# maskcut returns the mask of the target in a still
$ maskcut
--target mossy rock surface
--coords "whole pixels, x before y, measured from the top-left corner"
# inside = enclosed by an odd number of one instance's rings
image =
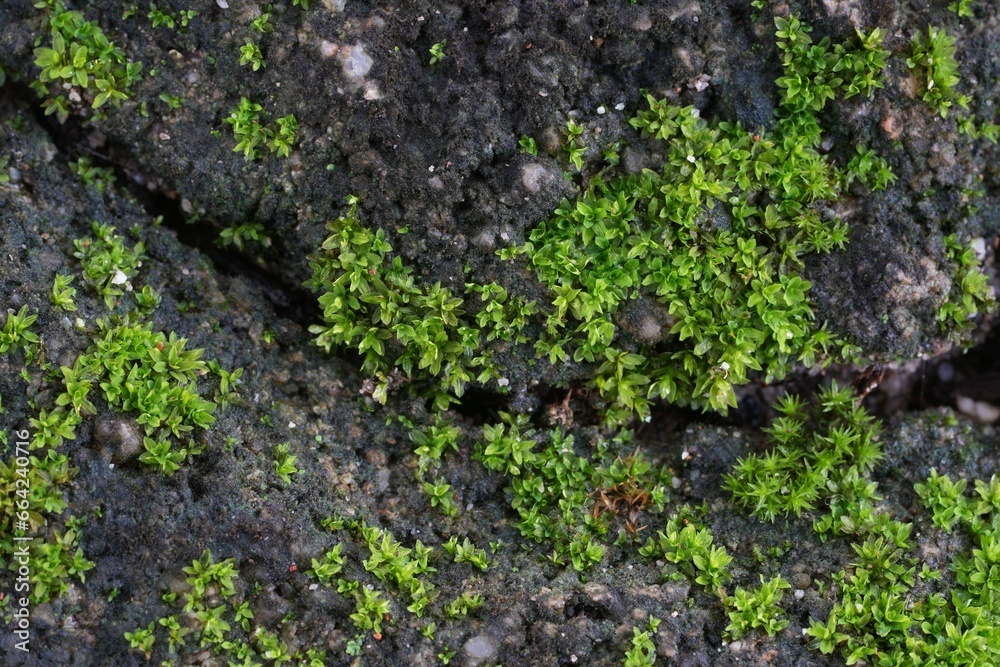
[[[470,389],[452,414],[463,435],[438,472],[455,491],[456,517],[431,506],[415,477],[419,462],[401,415],[420,425],[430,421],[429,402],[399,389],[384,406],[374,402],[354,351],[322,352],[307,329],[321,319],[315,295],[301,285],[310,277],[309,261],[353,194],[365,226],[383,231],[419,281],[464,292],[464,281],[499,282],[516,295],[550,298],[526,265],[497,258],[496,249],[521,241],[565,199],[579,197],[583,179],[569,168],[562,144],[569,114],[586,124],[593,161],[604,144],[624,139],[623,166],[657,168],[664,158],[627,123],[645,103],[642,91],[699,109],[702,117],[772,130],[781,70],[771,13],[739,2],[314,2],[307,8],[274,2],[269,34],[249,28],[263,5],[163,2],[161,9],[198,11],[185,29],[152,28],[145,2],[123,20],[123,5],[103,0],[76,7],[145,68],[129,99],[96,119],[86,104],[75,106],[65,124],[44,115],[32,90],[36,39],[49,39],[42,12],[27,0],[0,3],[0,160],[10,181],[0,184],[0,305],[35,313],[45,356],[25,366],[24,350],[0,356],[1,425],[10,435],[55,405],[62,388],[59,371],[86,351],[110,310],[83,280],[73,241],[93,236],[92,223],[112,224],[128,245],[143,241],[146,257],[114,314],[136,310],[134,293],[149,285],[162,300],[142,321],[182,337],[226,369],[245,368],[237,402],[215,413],[216,423],[189,436],[202,451],[165,477],[139,461],[127,435],[137,431],[135,411],[118,412],[94,389],[95,409],[57,449],[78,472],[60,491],[67,505],[38,534],[65,533],[68,516],[85,517],[78,545],[94,565],[59,598],[32,607],[31,653],[17,651],[12,633],[0,635],[0,653],[10,665],[147,665],[123,635],[179,610],[161,595],[188,589],[183,571],[208,548],[216,560],[235,558],[237,599],[249,601],[256,626],[277,634],[290,650],[324,649],[330,665],[434,665],[450,647],[457,665],[618,665],[649,614],[664,620],[653,637],[661,665],[746,664],[839,665],[844,659],[812,651],[802,632],[833,607],[829,578],[856,557],[843,535],[821,543],[808,517],[767,524],[734,506],[721,484],[739,458],[764,449],[771,404],[783,390],[807,393],[831,377],[849,383],[860,369],[836,366],[820,374],[799,370],[777,387],[754,381],[739,391],[740,406],[726,418],[655,404],[649,425],[636,424],[636,443],[650,463],[669,468],[666,512],[642,517],[637,539],[609,545],[600,564],[583,575],[546,559],[552,549],[520,535],[503,476],[485,468],[475,455],[483,424],[497,424],[499,411],[529,413],[540,431],[567,422],[581,448],[598,441],[598,411],[582,389],[569,401],[565,387],[592,374],[587,365],[533,366],[531,348],[492,344],[510,390]],[[952,114],[944,120],[914,94],[916,83],[905,63],[912,33],[937,24],[956,37],[961,91],[973,97],[968,113],[996,123],[1000,14],[983,0],[972,18],[958,18],[941,2],[920,10],[895,2],[800,4],[788,8],[835,42],[878,25],[892,54],[882,91],[829,103],[821,115],[825,155],[842,166],[862,142],[887,160],[899,179],[879,194],[854,186],[829,207],[850,226],[846,248],[806,259],[816,318],[892,369],[865,402],[886,421],[882,459],[873,473],[888,512],[915,523],[913,553],[940,570],[970,547],[968,537],[935,529],[912,487],[936,469],[953,477],[988,479],[996,472],[997,433],[935,406],[953,404],[955,385],[987,403],[996,338],[979,331],[980,347],[963,363],[936,317],[955,280],[943,237],[979,240],[988,274],[1000,225],[1000,148],[961,134]],[[724,639],[728,620],[719,598],[692,582],[664,580],[661,564],[640,557],[637,548],[683,505],[705,506],[704,523],[732,556],[733,588],[781,573],[793,586],[781,603],[790,625],[774,637],[752,632],[734,643]],[[407,596],[364,571],[368,550],[356,531],[324,529],[322,522],[334,515],[381,527],[409,548],[418,540],[434,548],[435,611],[421,619],[406,610]],[[342,542],[349,576],[380,587],[392,604],[378,640],[366,632],[360,656],[348,655],[356,602],[310,577],[311,562]],[[244,96],[262,105],[264,123],[294,113],[301,130],[291,155],[245,160],[224,120]],[[165,630],[158,626],[151,664],[227,664],[191,636],[179,657],[168,652]],[[271,245],[248,244],[246,252],[214,243],[222,228],[261,222]],[[489,570],[451,561],[440,546],[453,535],[466,537],[489,554]],[[70,163],[83,156],[113,170],[117,180],[102,188],[84,184]],[[639,340],[647,317],[668,318],[641,299],[621,312],[621,328]],[[55,273],[75,275],[76,311],[57,310],[49,298]],[[444,619],[440,607],[465,591],[481,594],[485,603],[464,618]],[[287,442],[297,470],[286,485],[275,473],[274,447]],[[260,45],[266,65],[256,73],[239,64],[239,48],[250,38]],[[206,396],[215,396],[219,381],[211,373],[197,380]],[[518,149],[522,134],[538,140],[537,157]],[[445,39],[445,59],[431,66],[429,48]],[[14,572],[0,571],[0,591],[13,590]],[[428,619],[438,623],[433,641],[419,634]],[[175,110],[161,94],[180,97]]]

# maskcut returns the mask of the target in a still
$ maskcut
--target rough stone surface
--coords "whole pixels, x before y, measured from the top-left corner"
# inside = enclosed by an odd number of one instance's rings
[[[831,378],[849,384],[856,368],[797,374],[778,387],[761,381],[740,390],[740,408],[726,419],[657,405],[649,425],[635,424],[645,456],[670,468],[675,485],[666,510],[705,503],[715,539],[732,553],[734,584],[748,586],[779,572],[797,588],[782,600],[790,625],[773,639],[759,634],[725,645],[726,617],[717,597],[686,581],[663,581],[661,564],[641,558],[636,549],[664,523],[657,515],[633,539],[610,545],[603,563],[583,577],[546,559],[552,549],[520,536],[506,491],[509,481],[487,470],[474,458],[474,434],[500,410],[536,411],[540,422],[587,367],[535,368],[530,351],[496,349],[509,381],[509,395],[471,392],[455,415],[467,435],[442,468],[462,510],[452,519],[431,506],[414,477],[417,459],[399,414],[417,422],[429,418],[426,402],[399,392],[384,409],[368,397],[356,354],[323,354],[307,331],[320,317],[314,296],[301,287],[329,220],[356,194],[364,223],[382,230],[419,280],[463,291],[464,281],[497,281],[532,299],[547,296],[526,267],[496,257],[583,185],[568,178],[562,132],[571,114],[603,141],[629,140],[621,166],[631,173],[663,163],[657,148],[638,141],[626,120],[642,104],[641,90],[754,129],[773,126],[779,72],[770,9],[758,16],[741,2],[367,2],[274,3],[273,33],[252,34],[248,25],[262,6],[208,2],[164,2],[171,12],[193,7],[199,13],[183,31],[152,27],[143,2],[129,19],[118,2],[75,3],[145,69],[133,98],[98,117],[82,106],[62,125],[44,114],[32,92],[35,39],[48,33],[32,0],[0,2],[0,157],[11,180],[0,187],[0,305],[37,311],[45,358],[26,367],[23,355],[0,355],[1,427],[11,433],[56,404],[59,365],[68,365],[90,345],[99,320],[113,314],[78,276],[77,312],[57,311],[49,300],[54,274],[80,275],[73,242],[89,235],[92,220],[143,238],[147,255],[134,286],[155,288],[163,302],[147,320],[156,331],[175,332],[227,369],[245,368],[240,398],[190,438],[202,452],[167,478],[136,461],[143,444],[132,414],[118,415],[102,400],[59,450],[77,472],[62,491],[66,509],[41,530],[65,532],[69,516],[83,517],[80,548],[96,564],[60,598],[32,608],[32,653],[15,652],[12,633],[0,633],[5,665],[146,665],[123,635],[175,611],[161,596],[188,590],[182,570],[205,551],[237,561],[239,595],[251,602],[255,626],[277,633],[290,649],[322,648],[330,665],[430,665],[448,649],[466,665],[621,665],[635,627],[650,613],[663,620],[654,640],[665,664],[693,667],[736,664],[837,665],[837,659],[811,651],[801,629],[831,606],[830,576],[855,558],[848,540],[820,541],[806,518],[775,524],[755,522],[729,503],[721,479],[741,456],[761,451],[771,403],[785,390],[808,391]],[[846,249],[806,260],[817,317],[886,366],[889,375],[865,403],[886,419],[885,457],[873,475],[890,511],[916,521],[914,554],[941,569],[968,544],[933,529],[911,487],[933,468],[956,477],[989,479],[1000,467],[997,431],[939,406],[959,406],[983,422],[995,420],[1000,398],[998,337],[981,332],[968,356],[953,352],[935,317],[951,282],[942,237],[958,231],[991,268],[1000,224],[1000,153],[989,141],[971,142],[912,95],[914,83],[904,63],[911,33],[934,23],[956,34],[963,92],[972,94],[971,113],[996,118],[1000,19],[984,1],[974,22],[960,21],[941,4],[831,1],[774,6],[803,14],[818,38],[852,36],[855,26],[885,28],[892,53],[885,90],[832,104],[822,116],[830,157],[842,164],[861,140],[887,158],[900,180],[879,195],[851,191],[832,207],[851,227]],[[364,518],[411,548],[418,539],[436,548],[437,634],[427,640],[405,597],[364,570],[364,544],[321,526],[328,517]],[[311,563],[342,541],[350,576],[385,589],[392,610],[379,638],[365,634],[360,658],[347,655],[356,603],[310,577]],[[302,131],[290,158],[243,159],[224,120],[243,96],[262,103],[267,120],[294,112]],[[637,341],[663,340],[673,323],[670,314],[641,306],[619,312],[621,330]],[[273,243],[243,251],[215,245],[220,229],[250,221],[261,221]],[[488,572],[444,558],[440,545],[456,534],[489,551]],[[161,629],[150,664],[224,664],[192,638],[181,658],[170,655]],[[115,171],[116,183],[102,190],[84,184],[69,164],[83,156]],[[447,620],[438,608],[465,591],[481,594],[485,604],[465,618]],[[273,447],[288,442],[298,470],[288,485],[276,477]],[[267,64],[257,73],[239,65],[239,48],[251,37],[259,41]],[[588,409],[573,414],[581,441],[598,433]],[[787,544],[781,556],[762,565],[754,551]],[[445,60],[430,66],[428,49],[446,39]],[[536,137],[539,155],[521,153],[518,138]],[[2,569],[0,590],[9,596],[13,573]],[[160,100],[165,93],[183,99],[177,110]]]

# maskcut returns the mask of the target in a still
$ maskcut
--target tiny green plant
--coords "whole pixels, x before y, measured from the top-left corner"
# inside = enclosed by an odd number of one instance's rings
[[[139,457],[140,461],[152,467],[156,468],[163,474],[168,476],[177,471],[187,455],[187,449],[174,450],[169,440],[156,440],[147,436],[143,439],[143,444],[146,451]]]
[[[633,635],[630,648],[626,652],[623,667],[652,667],[656,662],[656,646],[652,640],[653,630],[648,627],[644,630],[637,626],[633,628]],[[649,622],[653,621],[652,615]]]
[[[454,494],[450,484],[441,479],[439,479],[434,482],[423,482],[422,489],[429,499],[432,507],[440,507],[443,512],[449,516],[456,516],[458,513],[458,508],[455,503]]]
[[[164,92],[159,95],[159,99],[167,105],[171,109],[177,109],[181,106],[183,98],[178,95],[174,95]]]
[[[763,629],[769,636],[773,636],[788,626],[788,621],[781,618],[781,610],[779,606],[784,590],[790,589],[791,585],[779,575],[766,582],[761,574],[761,586],[757,589],[749,591],[739,586],[733,596],[726,598],[725,602],[731,623],[725,630],[733,640],[737,639],[752,629]]]
[[[444,610],[447,617],[452,618],[462,618],[468,615],[469,612],[476,609],[482,605],[483,601],[481,595],[472,593],[465,591],[457,598],[451,602],[445,605]]]
[[[288,157],[291,149],[297,141],[299,128],[298,123],[294,115],[290,114],[275,120],[278,127],[269,144],[272,152],[276,152],[284,157]]]
[[[285,442],[274,447],[272,452],[274,457],[275,470],[277,475],[286,485],[291,483],[291,476],[299,471],[295,466],[296,456],[289,454],[290,443]]]
[[[234,136],[237,142],[234,152],[243,152],[246,159],[253,160],[260,157],[260,149],[270,138],[273,133],[260,122],[261,105],[252,102],[244,96],[238,106],[231,111],[225,122],[232,126]]]
[[[131,648],[144,654],[145,658],[149,660],[151,656],[155,640],[154,629],[155,622],[151,622],[146,628],[138,628],[134,631],[125,633],[125,637],[129,642]]]
[[[663,571],[664,578],[672,579],[690,577],[708,590],[724,598],[724,586],[732,578],[727,568],[732,559],[724,547],[715,546],[713,534],[706,528],[699,527],[679,512],[668,519],[665,529],[658,532],[656,536],[648,538],[647,543],[639,551],[641,555],[647,558],[661,557],[667,561]]]
[[[883,190],[897,179],[887,161],[876,154],[874,150],[871,150],[859,143],[856,147],[856,154],[848,163],[845,170],[846,184],[848,185],[856,179],[866,185],[870,186],[873,191]]]
[[[346,562],[346,557],[342,555],[343,545],[338,543],[333,549],[325,553],[322,559],[312,559],[312,573],[319,581],[325,585],[330,586],[337,575],[341,573]]]
[[[58,308],[65,311],[76,311],[77,307],[74,300],[76,295],[76,289],[71,286],[75,276],[59,274],[56,274],[53,285],[50,297],[52,304]]]
[[[30,329],[37,319],[37,314],[29,314],[28,306],[24,305],[16,313],[11,309],[7,309],[7,316],[3,327],[0,331],[0,355],[25,347],[29,344],[35,344],[39,343],[39,337]]]
[[[441,546],[452,555],[456,563],[467,562],[473,565],[482,571],[486,571],[489,565],[487,553],[482,549],[477,548],[466,536],[463,542],[459,543],[457,536],[453,536]]]
[[[251,242],[258,244],[266,248],[271,246],[271,240],[262,224],[258,222],[247,222],[241,224],[228,227],[221,231],[216,243],[223,247],[230,245],[234,245],[238,250],[242,251],[246,249]]]
[[[966,246],[959,242],[957,235],[952,234],[944,237],[946,258],[955,264],[957,269],[953,277],[951,291],[938,310],[937,316],[942,330],[949,333],[949,337],[955,342],[965,345],[971,342],[970,332],[975,328],[977,315],[993,311],[996,307],[996,300],[987,276],[983,271],[972,244]]]
[[[67,120],[72,106],[85,103],[89,98],[91,109],[99,109],[109,101],[116,107],[129,97],[133,84],[139,79],[142,63],[129,61],[124,51],[106,36],[97,23],[85,20],[81,11],[67,10],[62,0],[55,0],[36,4],[45,9],[52,39],[48,46],[38,46],[34,51],[35,63],[40,69],[39,78],[30,85],[43,100],[46,115],[55,114],[61,124]]]
[[[85,185],[93,187],[102,192],[111,188],[116,180],[114,174],[113,169],[109,167],[99,167],[94,165],[92,158],[85,156],[81,156],[78,160],[69,162],[69,166],[80,178]]]
[[[272,13],[270,7],[268,7],[251,22],[251,28],[256,31],[262,34],[273,32],[275,28],[271,25],[270,21]]]
[[[371,631],[377,636],[381,637],[382,624],[384,620],[390,613],[390,602],[382,597],[382,593],[369,586],[359,588],[355,593],[356,599],[356,611],[349,616],[359,631]]]
[[[796,515],[813,508],[820,502],[831,500],[831,514],[817,519],[816,530],[837,532],[852,525],[854,520],[842,516],[848,508],[864,502],[868,507],[876,498],[866,477],[881,458],[881,448],[878,441],[882,425],[856,404],[852,390],[833,384],[823,391],[811,415],[803,401],[791,393],[780,400],[775,407],[780,415],[766,430],[774,447],[766,455],[751,454],[737,463],[732,474],[725,476],[724,487],[732,492],[734,501],[762,519],[773,521],[779,516]],[[809,429],[810,417],[815,426]]]
[[[153,2],[149,2],[150,9],[148,16],[153,28],[161,27],[165,27],[172,30],[176,25],[175,17],[171,13],[160,8]]]
[[[973,9],[973,0],[957,0],[948,5],[948,9],[960,17],[973,18],[975,15]]]
[[[586,146],[582,135],[584,128],[572,118],[567,122],[566,131],[567,140],[566,147],[569,161],[578,172],[583,169]]]
[[[970,97],[955,92],[955,86],[959,83],[958,65],[955,59],[955,38],[951,36],[942,28],[928,27],[926,35],[918,33],[914,36],[911,46],[911,55],[906,62],[907,66],[918,74],[922,80],[922,99],[943,118],[947,118],[948,110],[955,104],[967,110]]]
[[[85,238],[74,241],[74,257],[80,259],[83,266],[85,282],[96,290],[104,299],[106,306],[110,309],[114,309],[118,298],[126,292],[132,290],[131,280],[135,278],[144,258],[145,245],[140,241],[130,249],[124,245],[123,239],[112,226],[101,224],[96,221],[92,223],[93,238]]]
[[[265,65],[262,53],[258,45],[250,39],[244,45],[240,47],[240,54],[239,65],[244,66],[249,65],[255,72]]]
[[[538,150],[537,144],[534,138],[530,137],[527,135],[522,135],[518,143],[521,150],[523,153],[533,156],[537,156]]]
[[[286,157],[297,140],[299,127],[295,116],[291,114],[277,119],[275,123],[276,127],[265,125],[261,120],[262,106],[243,97],[237,107],[231,110],[230,114],[224,121],[232,127],[234,136],[237,142],[234,152],[243,152],[246,159],[252,161],[261,157],[264,147],[269,147],[272,151]]]
[[[447,39],[444,39],[432,45],[429,50],[431,57],[429,63],[430,65],[434,65],[445,59],[445,47],[447,44]]]

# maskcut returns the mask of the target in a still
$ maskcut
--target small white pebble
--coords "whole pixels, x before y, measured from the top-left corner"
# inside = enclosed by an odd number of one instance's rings
[[[126,275],[120,270],[116,269],[115,274],[111,280],[112,284],[116,285],[120,285],[126,283],[128,279]]]
[[[504,377],[497,379],[497,384],[502,387],[506,387],[509,386],[510,382],[508,378]]]
[[[682,451],[681,456],[681,461],[685,461],[691,458],[691,455],[686,449]]]
[[[615,110],[620,111],[624,110],[625,106],[625,104],[623,103],[619,103],[614,106]]]
[[[295,427],[297,426],[296,423],[294,421],[290,421],[288,424],[288,428],[291,429],[297,428]]]
[[[798,589],[794,591],[794,595],[795,599],[800,600],[805,596],[805,591],[801,589]]]
[[[227,0],[216,0],[217,5],[222,9],[228,9],[229,7]]]
[[[692,164],[696,162],[696,159],[694,155],[690,155],[686,158],[689,163],[693,163]]]
[[[602,115],[606,113],[606,108],[602,105],[597,108],[597,114]]]

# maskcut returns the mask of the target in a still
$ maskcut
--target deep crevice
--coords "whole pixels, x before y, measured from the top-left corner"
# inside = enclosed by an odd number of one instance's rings
[[[248,254],[232,249],[219,247],[215,242],[222,227],[210,222],[189,223],[179,202],[159,190],[151,190],[142,184],[149,175],[137,168],[139,162],[124,144],[106,138],[102,152],[88,148],[84,137],[87,132],[79,118],[72,116],[62,125],[54,117],[44,115],[36,95],[25,85],[8,82],[3,91],[11,93],[11,98],[25,101],[37,124],[46,132],[57,149],[67,158],[83,155],[93,158],[96,166],[113,168],[116,178],[116,186],[130,194],[150,218],[162,217],[163,226],[173,231],[182,244],[197,250],[209,259],[218,273],[231,277],[243,277],[258,287],[271,303],[277,316],[294,321],[305,328],[319,321],[321,315],[316,298],[302,286],[288,284],[266,266],[261,264]],[[264,259],[282,256],[283,247],[280,238],[276,240]]]

